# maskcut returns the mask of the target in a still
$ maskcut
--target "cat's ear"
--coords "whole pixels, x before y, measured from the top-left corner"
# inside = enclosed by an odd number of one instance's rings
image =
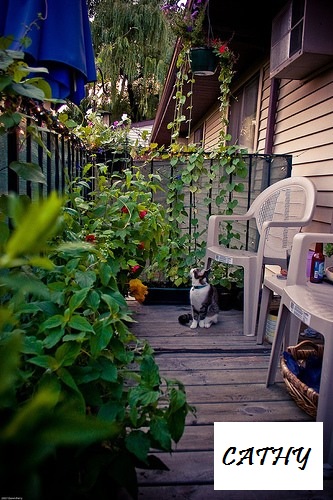
[[[210,268],[206,269],[204,271],[204,275],[207,279],[209,275],[211,271],[211,269]]]

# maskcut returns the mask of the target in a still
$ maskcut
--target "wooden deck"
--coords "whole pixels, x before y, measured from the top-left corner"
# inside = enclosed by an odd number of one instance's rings
[[[214,453],[213,428],[214,421],[308,421],[312,419],[298,407],[287,393],[281,377],[276,385],[266,389],[265,382],[271,344],[257,345],[256,339],[242,336],[242,312],[234,310],[220,312],[220,322],[209,329],[191,329],[178,323],[178,316],[190,310],[188,306],[139,305],[136,301],[130,303],[136,322],[132,328],[137,337],[147,339],[150,345],[154,348],[161,375],[170,378],[176,378],[184,383],[189,404],[196,406],[197,416],[188,415],[185,432],[173,453],[156,453],[168,467],[170,471],[156,471],[138,470],[139,492],[139,500],[162,500],[181,499],[196,500],[225,499],[229,500],[279,499],[283,495],[284,500],[295,499],[333,499],[333,480],[324,480],[324,491],[316,491],[214,491],[213,451]]]

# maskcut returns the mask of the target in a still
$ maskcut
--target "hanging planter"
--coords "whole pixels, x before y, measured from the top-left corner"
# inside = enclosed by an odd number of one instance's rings
[[[218,61],[217,57],[212,48],[208,47],[194,47],[190,49],[191,68],[193,75],[198,76],[210,76],[214,74],[217,67]]]

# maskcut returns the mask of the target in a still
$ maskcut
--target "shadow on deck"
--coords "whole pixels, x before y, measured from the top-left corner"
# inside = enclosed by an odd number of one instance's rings
[[[327,500],[333,498],[333,480],[324,480],[324,491],[214,491],[214,422],[289,421],[308,421],[313,420],[297,406],[287,392],[281,375],[274,386],[266,389],[265,384],[271,346],[268,342],[257,346],[255,337],[245,337],[242,333],[242,312],[234,310],[220,312],[220,322],[209,329],[191,329],[178,323],[178,316],[189,311],[189,306],[140,305],[136,302],[129,302],[136,322],[131,329],[138,338],[146,339],[155,351],[155,358],[160,370],[161,376],[179,380],[185,384],[188,402],[196,408],[196,416],[188,415],[184,434],[171,455],[167,453],[155,453],[167,466],[170,471],[156,471],[138,470],[139,492],[139,500],[164,500],[179,499],[197,500],[224,499],[231,500],[280,499],[282,494],[284,499],[306,499]]]

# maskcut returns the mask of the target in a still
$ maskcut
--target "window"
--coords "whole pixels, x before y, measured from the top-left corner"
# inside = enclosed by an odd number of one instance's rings
[[[202,126],[195,130],[194,135],[194,144],[200,145],[200,146],[202,145],[203,137],[203,128]]]
[[[259,75],[258,75],[247,83],[231,100],[230,105],[229,126],[228,131],[232,137],[232,143],[236,143],[243,147],[248,149],[249,153],[254,152],[256,149],[255,141],[257,105],[258,101],[259,79]]]

